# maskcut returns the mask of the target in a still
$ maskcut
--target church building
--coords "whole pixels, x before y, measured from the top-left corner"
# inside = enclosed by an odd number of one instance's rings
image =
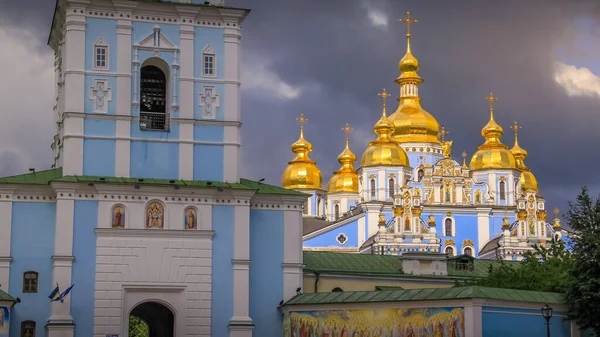
[[[281,316],[277,305],[293,297],[302,285],[302,208],[307,194],[240,178],[241,125],[240,76],[241,26],[250,10],[225,6],[222,0],[57,0],[48,43],[55,53],[55,103],[46,113],[54,114],[53,168],[0,179],[0,336],[96,337],[129,336],[132,328],[145,330],[151,337],[206,336],[281,336]]]
[[[521,127],[516,121],[511,127],[514,131],[514,145],[510,148],[502,142],[504,130],[495,120],[497,98],[491,93],[486,99],[489,103],[489,119],[481,130],[483,141],[469,161],[464,151],[459,161],[452,153],[453,142],[447,139],[448,132],[438,122],[434,116],[423,108],[419,86],[424,80],[418,75],[419,63],[411,49],[411,24],[416,23],[407,12],[407,18],[399,20],[407,25],[407,43],[406,52],[399,62],[399,75],[394,81],[399,87],[398,106],[388,115],[388,99],[391,95],[384,89],[378,94],[383,100],[379,119],[374,125],[375,139],[369,143],[358,164],[357,157],[348,146],[349,133],[352,129],[347,125],[342,129],[346,134],[346,146],[338,157],[340,169],[334,172],[327,185],[323,185],[321,172],[309,155],[313,146],[304,136],[306,117],[300,115],[300,138],[291,146],[295,156],[282,174],[282,187],[312,195],[303,207],[304,219],[303,242],[304,250],[399,255],[409,252],[437,252],[454,256],[463,254],[482,259],[499,258],[510,260],[520,260],[525,252],[532,250],[532,244],[544,244],[552,238],[563,236],[557,209],[552,223],[547,221],[546,202],[539,193],[537,180],[525,163],[527,152],[519,145],[518,132]]]

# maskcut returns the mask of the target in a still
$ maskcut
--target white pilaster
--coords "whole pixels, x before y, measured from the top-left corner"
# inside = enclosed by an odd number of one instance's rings
[[[489,230],[490,219],[489,214],[491,210],[490,208],[477,208],[477,217],[478,249],[478,253],[490,239],[490,228]]]
[[[66,290],[72,283],[73,242],[74,210],[74,198],[75,188],[71,186],[52,185],[57,194],[56,203],[56,221],[55,250],[52,258],[53,268],[53,275],[52,285],[58,284],[62,291]],[[63,302],[52,302],[51,307],[51,316],[49,319],[49,324],[56,323],[67,324],[72,323],[72,317],[70,314],[70,302],[71,296],[66,296]]]
[[[85,10],[85,7],[75,6],[66,9],[64,46],[65,52],[63,61],[65,73],[64,80],[64,99],[65,112],[76,112],[83,113],[86,96],[85,77],[80,70],[85,68],[85,59],[86,20],[85,15],[80,13],[80,9]],[[63,142],[62,161],[64,175],[83,175],[83,138],[65,138]],[[65,134],[69,134],[67,127],[71,124],[68,117],[64,122],[65,124]],[[83,120],[78,118],[76,123],[81,123],[81,131],[83,131]]]
[[[224,147],[223,180],[227,182],[238,182],[240,175],[240,125],[238,124],[234,126],[224,126],[224,140],[225,144]]]
[[[250,254],[250,209],[249,204],[235,206],[234,215],[234,240],[233,244],[234,250],[234,257],[232,261],[234,272],[234,287],[233,291],[234,303],[234,311],[230,323],[232,325],[245,325],[252,324],[252,320],[249,315],[249,282]]]
[[[180,123],[180,130],[179,157],[179,179],[186,180],[193,180],[194,158],[194,151],[192,142],[194,138],[194,125],[191,123]]]
[[[302,218],[301,211],[297,210],[284,211],[284,242],[283,271],[283,294],[284,292],[283,300],[286,301],[293,297],[296,293],[296,289],[302,286],[303,277],[302,268],[303,255],[302,254]]]
[[[476,299],[472,300],[470,305],[466,305],[464,308],[464,315],[465,325],[464,327],[465,337],[478,337],[482,336],[482,305],[481,300]]]
[[[116,133],[117,141],[116,139],[115,160],[115,177],[130,177],[130,135],[131,121],[118,119],[116,122]]]
[[[362,245],[367,239],[365,236],[366,217],[362,217],[358,219],[358,247],[361,247]]]
[[[180,65],[180,118],[185,119],[194,119],[194,84],[193,80],[194,76],[194,47],[195,29],[192,23],[194,18],[193,13],[182,13],[181,19],[186,20],[180,24],[180,56],[181,60]]]
[[[223,60],[223,79],[225,80],[224,89],[224,120],[229,121],[241,121],[241,96],[240,85],[241,77],[240,73],[241,53],[241,38],[239,26],[239,17],[229,18],[225,17],[224,22],[229,25],[224,30],[224,55],[221,56],[217,55],[217,59]],[[224,165],[223,180],[230,182],[235,182],[239,181],[240,159],[240,154],[239,147],[235,146],[225,146],[224,151]],[[236,134],[228,136],[236,139],[236,143],[239,143],[240,135],[240,128],[238,127],[230,131]]]
[[[1,190],[0,195],[5,198],[0,198],[0,214],[2,215],[0,218],[0,242],[0,289],[8,293],[11,255],[10,251],[11,245],[12,212],[12,191]],[[10,198],[6,198],[7,195]]]
[[[367,209],[367,216],[366,214],[367,220],[368,232],[367,239],[373,235],[377,232],[378,232],[378,219],[381,208],[381,205],[375,204],[365,204],[365,208]]]
[[[385,168],[379,168],[377,178],[377,200],[379,200],[383,201],[387,200],[386,185],[387,187],[387,179],[386,175]]]

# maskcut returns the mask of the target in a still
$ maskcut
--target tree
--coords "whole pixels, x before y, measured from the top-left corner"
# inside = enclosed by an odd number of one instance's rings
[[[487,277],[466,282],[470,285],[477,285],[489,287],[539,291],[552,292],[564,292],[567,285],[572,280],[569,272],[572,262],[572,256],[565,248],[565,243],[561,240],[557,240],[553,238],[545,246],[533,245],[533,252],[527,252],[521,262],[509,262],[501,260],[494,264],[490,265]]]
[[[572,247],[573,264],[570,272],[572,279],[567,285],[565,293],[565,298],[569,308],[569,318],[576,321],[580,328],[592,330],[596,336],[600,336],[600,298],[600,200],[590,198],[587,188],[583,188],[575,204],[570,204],[570,209],[567,215],[567,219],[570,226],[576,234]]]

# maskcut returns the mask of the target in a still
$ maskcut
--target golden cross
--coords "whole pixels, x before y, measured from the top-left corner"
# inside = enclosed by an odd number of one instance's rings
[[[387,96],[388,97],[389,97],[392,95],[388,93],[387,92],[385,88],[383,88],[382,93],[378,93],[378,96],[382,97],[383,101],[383,106],[386,107]]]
[[[308,119],[304,117],[304,114],[300,114],[300,117],[295,119],[300,122],[300,126],[302,130],[304,127],[305,122],[309,120]]]
[[[354,129],[350,128],[348,123],[346,123],[346,125],[343,129],[342,127],[342,131],[345,131],[346,135],[346,139],[350,138],[349,137],[349,132],[353,130]]]
[[[445,135],[449,134],[450,133],[446,131],[444,126],[442,126],[442,128],[440,132],[440,134],[442,137],[442,142],[446,141],[445,140]]]
[[[410,13],[411,12],[407,12],[406,14],[406,18],[402,19],[404,18],[399,19],[399,22],[404,23],[406,23],[407,27],[407,31],[406,36],[409,37],[410,37],[410,27],[411,23],[418,23],[418,20],[411,20]]]
[[[518,130],[523,127],[519,125],[517,121],[515,121],[513,126],[509,126],[514,130],[515,134],[515,136],[516,138],[518,134]]]
[[[558,217],[558,215],[560,211],[558,207],[557,206],[554,210],[555,217]]]
[[[493,111],[493,104],[498,100],[497,97],[494,96],[493,93],[490,93],[489,97],[487,97],[484,99],[490,102],[490,111]]]

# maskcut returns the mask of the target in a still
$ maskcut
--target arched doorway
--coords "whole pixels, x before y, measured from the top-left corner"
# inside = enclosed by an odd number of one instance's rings
[[[131,312],[129,318],[129,328],[128,337],[174,337],[174,316],[172,311],[164,305],[156,302],[145,302],[135,307]]]

